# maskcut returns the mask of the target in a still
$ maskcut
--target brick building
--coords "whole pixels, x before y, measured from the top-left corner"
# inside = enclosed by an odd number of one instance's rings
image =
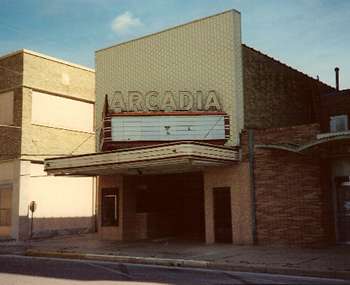
[[[94,140],[93,114],[95,79],[95,74],[93,70],[28,50],[23,50],[0,57],[0,236],[7,238],[24,239],[30,236],[48,235],[62,231],[91,230],[94,226],[94,195],[95,187],[93,178],[48,177],[44,170],[43,162],[44,158],[71,154],[88,153],[95,151]],[[29,206],[33,200],[36,204],[36,209],[32,217]]]
[[[219,242],[231,242],[235,244],[281,244],[311,246],[320,246],[340,241],[335,216],[336,191],[332,186],[332,164],[329,160],[330,151],[319,122],[324,119],[327,93],[333,93],[335,89],[241,43],[240,13],[232,10],[104,49],[96,51],[96,95],[95,114],[96,126],[100,128],[96,143],[97,153],[45,160],[45,170],[54,175],[83,175],[98,176],[98,230],[102,239],[124,240],[163,237],[172,237],[202,240],[208,243]],[[346,146],[346,140],[342,140],[341,146]]]

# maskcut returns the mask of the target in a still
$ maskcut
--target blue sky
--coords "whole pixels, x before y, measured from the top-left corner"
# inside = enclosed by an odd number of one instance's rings
[[[314,77],[319,75],[321,80],[334,86],[334,66],[340,66],[340,88],[350,88],[350,0],[0,0],[0,55],[23,48],[29,49],[91,67],[94,67],[94,51],[107,46],[206,16],[233,8],[242,12],[242,37],[244,43],[273,57]]]

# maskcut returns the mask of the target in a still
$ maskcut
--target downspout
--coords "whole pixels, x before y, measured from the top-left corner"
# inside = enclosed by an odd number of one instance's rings
[[[254,138],[254,130],[249,128],[248,133],[248,150],[249,170],[250,175],[251,201],[251,207],[252,227],[252,234],[253,244],[255,245],[257,242],[256,218],[256,200],[255,185],[254,164],[254,143],[255,145]]]

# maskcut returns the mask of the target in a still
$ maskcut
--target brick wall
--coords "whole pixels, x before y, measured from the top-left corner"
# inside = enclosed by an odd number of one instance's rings
[[[330,128],[330,117],[337,115],[348,115],[350,118],[350,90],[345,90],[337,93],[333,93],[329,95],[321,96],[321,118],[320,123],[323,132],[329,132]]]
[[[245,128],[268,128],[281,127],[313,123],[318,122],[319,114],[319,95],[333,91],[334,89],[284,64],[249,47],[242,45],[243,66],[244,106]]]
[[[21,53],[17,53],[10,56],[7,56],[3,58],[0,58],[0,90],[10,89],[16,86],[20,86],[22,84],[23,62],[23,54]]]
[[[20,127],[22,118],[21,114],[22,110],[22,91],[21,86],[22,82],[23,62],[23,57],[21,53],[0,59],[0,93],[9,92],[13,92],[14,96],[13,115],[13,125]],[[0,126],[0,160],[10,159],[19,157],[21,149],[21,129],[4,126]]]
[[[21,132],[22,106],[22,88],[17,88],[12,90],[14,95],[14,99],[13,114],[14,112],[13,121],[13,127],[9,126],[0,126],[0,160],[3,160],[17,158],[20,156],[21,148]],[[1,74],[1,69],[0,72]]]
[[[317,157],[308,156],[280,150],[275,150],[255,147],[254,153],[254,168],[255,182],[257,241],[260,244],[310,246],[314,247],[321,246],[334,242],[334,225],[332,215],[333,211],[332,207],[329,163]],[[315,124],[286,128],[280,128],[256,131],[254,133],[255,144],[297,143],[301,144],[314,139],[319,130],[319,126]],[[242,138],[243,152],[243,159],[247,159],[247,135],[245,131]]]

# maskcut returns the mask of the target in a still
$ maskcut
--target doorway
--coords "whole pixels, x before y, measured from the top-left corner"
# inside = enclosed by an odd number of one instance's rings
[[[225,187],[221,188],[213,188],[214,202],[214,222],[215,242],[232,243],[232,225],[231,202],[231,195],[229,187]]]
[[[204,219],[204,205],[203,174],[199,172],[189,173],[152,175],[128,176],[124,177],[125,188],[124,201],[125,211],[124,218],[133,221],[128,223],[124,226],[124,231],[131,233],[130,239],[136,236],[137,239],[150,239],[167,238],[179,240],[204,241],[205,237]]]
[[[337,185],[337,216],[338,236],[338,242],[343,243],[350,243],[350,181],[345,181],[347,182],[342,182]]]

